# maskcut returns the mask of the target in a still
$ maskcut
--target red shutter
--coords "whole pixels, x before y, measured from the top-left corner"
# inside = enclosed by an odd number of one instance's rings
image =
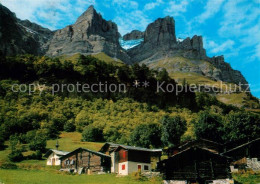
[[[125,164],[122,165],[122,170],[125,170]]]
[[[125,160],[126,156],[126,151],[123,151],[123,157]]]

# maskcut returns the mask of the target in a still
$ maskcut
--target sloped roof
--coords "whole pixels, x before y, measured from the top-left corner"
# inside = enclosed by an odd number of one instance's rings
[[[257,142],[260,141],[260,138],[253,140],[241,145],[229,150],[223,154],[227,154],[236,150],[244,147]]]
[[[162,149],[150,149],[139,147],[130,146],[124,145],[119,145],[116,149],[115,151],[119,148],[121,147],[128,150],[144,151],[151,152],[162,152]]]
[[[57,150],[52,149],[48,150],[44,156],[45,157],[49,157],[49,154],[50,156],[53,152],[54,153],[59,156],[63,156],[69,153],[69,152],[58,150]]]
[[[72,155],[78,152],[82,151],[86,151],[99,156],[104,157],[112,157],[110,156],[100,152],[98,152],[84,148],[79,148],[75,150],[61,157],[60,156],[60,160],[67,158]]]
[[[173,155],[167,159],[160,161],[163,162],[167,162],[167,160],[174,159],[178,159],[180,156],[181,155],[186,152],[193,150],[200,150],[208,154],[213,155],[217,157],[221,157],[226,159],[231,160],[231,158],[221,154],[215,153],[205,148],[200,148],[202,147],[193,146],[195,147],[190,147],[184,150],[177,153],[178,154]]]

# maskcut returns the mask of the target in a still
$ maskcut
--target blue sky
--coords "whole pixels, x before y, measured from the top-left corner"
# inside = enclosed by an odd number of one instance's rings
[[[176,36],[181,38],[192,37],[194,34],[203,36],[204,44],[208,56],[224,55],[226,62],[230,63],[234,69],[240,70],[250,84],[252,93],[260,99],[260,0],[170,0],[101,0],[7,0],[0,0],[1,3],[6,6],[12,11],[16,13],[17,17],[23,19],[28,19],[52,30],[62,28],[69,24],[73,24],[80,15],[87,9],[89,5],[93,4],[98,12],[100,12],[105,19],[112,20],[118,24],[119,31],[122,35],[134,29],[143,31],[148,24],[160,17],[164,17],[169,15],[174,17],[176,24]]]

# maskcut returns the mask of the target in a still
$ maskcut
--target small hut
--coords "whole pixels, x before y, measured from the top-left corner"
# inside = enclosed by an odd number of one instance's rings
[[[105,172],[110,172],[111,164],[111,157],[108,155],[98,152],[83,148],[79,148],[65,155],[60,158],[61,162],[61,170],[73,172],[78,172],[79,174],[84,173],[88,173],[88,174],[92,173]]]
[[[169,158],[158,163],[158,167],[161,173],[163,173],[166,180],[172,180],[193,182],[204,183],[220,179],[226,179],[230,178],[230,170],[229,166],[230,160],[228,157],[213,152],[207,149],[198,147],[191,147],[174,155]]]

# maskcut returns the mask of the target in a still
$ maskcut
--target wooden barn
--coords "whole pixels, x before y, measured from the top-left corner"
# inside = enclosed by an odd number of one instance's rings
[[[61,170],[73,172],[84,173],[89,173],[87,174],[102,172],[110,172],[111,164],[111,157],[108,155],[98,152],[83,148],[79,148],[75,150],[60,158],[61,162]]]
[[[247,169],[249,168],[259,172],[260,168],[260,138],[253,140],[229,150],[227,152],[223,153],[225,155],[233,158],[234,160],[235,161],[231,163],[232,169],[232,171],[236,171],[239,169]]]
[[[166,180],[173,180],[184,181],[190,183],[199,183],[203,184],[214,180],[225,179],[231,178],[229,165],[230,161],[228,157],[215,153],[207,149],[198,147],[191,147],[174,155],[169,158],[158,163],[158,168],[162,174],[163,173]]]
[[[43,156],[47,158],[47,162],[46,165],[59,166],[60,164],[60,158],[65,155],[69,153],[69,152],[62,151],[58,150],[57,150],[52,149],[48,150],[46,154]]]
[[[157,162],[159,162],[162,154],[162,150],[160,149],[149,149],[137,147],[123,145],[111,143],[107,143],[101,148],[100,152],[102,152],[111,156],[111,172],[113,173],[117,173],[121,175],[127,175],[133,172],[144,172],[148,171],[155,170],[157,166]]]
[[[223,151],[223,145],[219,143],[204,139],[195,139],[197,140],[192,140],[179,145],[174,147],[171,147],[165,150],[166,154],[167,152],[168,157],[170,157],[182,151],[187,149],[187,148],[196,146],[196,147],[208,149],[210,151],[214,153],[222,153]]]

